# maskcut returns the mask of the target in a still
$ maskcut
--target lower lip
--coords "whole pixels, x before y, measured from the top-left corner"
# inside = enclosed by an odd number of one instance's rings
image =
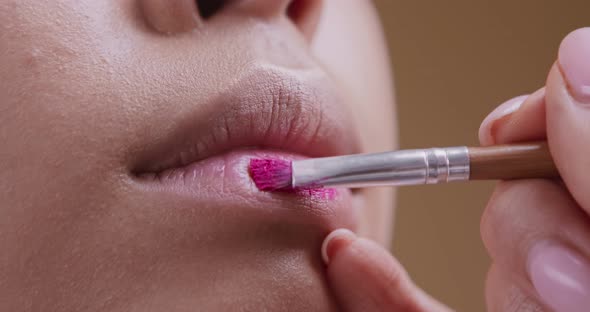
[[[219,207],[219,211],[229,208],[235,213],[247,213],[260,218],[280,218],[288,222],[319,225],[327,231],[342,227],[354,229],[357,223],[357,211],[352,205],[351,191],[347,189],[331,189],[325,192],[303,192],[277,193],[263,192],[257,189],[248,172],[249,161],[253,158],[268,158],[290,160],[301,158],[291,154],[267,151],[249,150],[242,150],[209,158],[181,168],[170,169],[157,174],[147,174],[141,176],[142,184],[148,187],[152,191],[165,194],[170,194],[175,198],[181,197],[189,200],[192,205]]]

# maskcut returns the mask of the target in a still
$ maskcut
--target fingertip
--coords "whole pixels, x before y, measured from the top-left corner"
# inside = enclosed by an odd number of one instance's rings
[[[480,144],[484,146],[491,145],[495,144],[495,130],[499,125],[501,123],[510,117],[514,113],[518,110],[527,99],[530,95],[523,95],[516,97],[509,100],[500,105],[489,114],[483,121],[479,129],[479,138]]]
[[[590,53],[590,27],[585,27],[573,31],[566,36],[562,41],[559,48],[558,59],[558,63],[564,75],[568,86],[567,91],[569,91],[578,103],[586,105],[590,102],[590,64],[588,61],[588,53]]]
[[[506,144],[515,142],[530,141],[546,140],[546,126],[545,101],[546,91],[544,87],[527,96],[520,96],[512,99],[502,104],[483,121],[479,133],[481,145]]]
[[[334,256],[337,252],[357,239],[356,234],[351,231],[347,229],[342,228],[333,231],[325,238],[322,244],[321,251],[322,258],[325,264],[329,264],[330,261]]]

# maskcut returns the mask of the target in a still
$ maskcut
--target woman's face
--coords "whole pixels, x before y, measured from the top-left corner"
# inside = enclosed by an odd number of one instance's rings
[[[392,194],[385,189],[354,193],[340,189],[334,198],[258,192],[248,175],[247,160],[253,157],[281,157],[321,156],[392,149],[394,142],[394,119],[386,58],[375,13],[368,2],[355,0],[297,1],[262,0],[200,1],[200,11],[194,0],[5,0],[0,3],[0,241],[0,311],[115,311],[278,310],[324,311],[334,309],[318,250],[325,234],[338,227],[348,227],[386,243],[390,235]]]

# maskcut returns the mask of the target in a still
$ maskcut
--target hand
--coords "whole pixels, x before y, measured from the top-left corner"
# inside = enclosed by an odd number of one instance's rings
[[[487,304],[490,311],[542,311],[575,312],[590,311],[590,75],[590,27],[573,32],[566,37],[560,47],[558,60],[551,70],[545,88],[538,91],[527,97],[519,97],[502,105],[486,118],[480,130],[480,141],[484,145],[543,139],[547,139],[552,155],[564,181],[526,180],[499,183],[485,211],[481,225],[482,236],[486,247],[493,261],[488,277],[486,291]]]
[[[352,312],[361,311],[365,312],[382,311],[417,312],[442,312],[450,310],[430,297],[412,283],[403,267],[391,256],[389,252],[379,245],[367,239],[359,238],[353,233],[344,229],[339,229],[327,236],[322,246],[322,255],[327,266],[327,274],[329,283],[342,310]]]

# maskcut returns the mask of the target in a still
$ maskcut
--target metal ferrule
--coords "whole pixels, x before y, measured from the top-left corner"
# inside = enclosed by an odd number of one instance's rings
[[[363,154],[292,161],[292,187],[319,186],[330,186],[355,187],[378,186],[382,185],[391,186],[425,184],[434,184],[455,181],[464,181],[469,179],[469,156],[467,147],[453,147],[449,148],[439,148],[408,150],[370,154]]]

